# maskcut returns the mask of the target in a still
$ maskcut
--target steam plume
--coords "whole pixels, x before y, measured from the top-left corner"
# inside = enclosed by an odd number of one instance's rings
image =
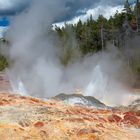
[[[123,58],[118,57],[121,53],[111,45],[109,45],[108,50],[102,53],[91,56],[72,61],[66,68],[60,63],[59,56],[61,56],[63,52],[59,47],[59,41],[57,36],[49,36],[49,30],[52,24],[68,10],[65,6],[65,2],[62,0],[56,1],[58,0],[45,1],[47,0],[35,0],[29,9],[15,17],[12,22],[11,26],[8,32],[6,37],[11,43],[9,56],[12,62],[9,72],[14,89],[22,90],[25,94],[29,94],[33,96],[42,97],[51,97],[58,94],[63,92],[69,94],[75,92],[76,89],[80,89],[82,91],[87,95],[93,96],[109,104],[127,104],[129,101],[129,95],[127,90],[123,86],[128,77],[130,78],[127,74],[126,69],[124,69],[125,65]],[[123,97],[121,101],[120,102],[120,97]]]

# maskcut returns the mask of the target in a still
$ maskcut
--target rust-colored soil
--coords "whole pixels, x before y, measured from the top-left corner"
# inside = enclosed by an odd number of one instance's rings
[[[76,106],[68,105],[68,104],[53,100],[44,101],[30,97],[25,97],[18,95],[13,95],[7,93],[3,94],[0,94],[0,140],[140,140],[140,112],[138,111],[135,112],[126,110],[128,111],[111,110],[98,110],[94,108],[90,107]]]

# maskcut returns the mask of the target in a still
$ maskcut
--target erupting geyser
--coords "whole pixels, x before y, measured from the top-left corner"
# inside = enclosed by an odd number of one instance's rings
[[[0,76],[0,91],[1,89],[1,83],[5,80],[6,85],[3,89],[10,83],[12,88],[10,94],[3,90],[0,94],[0,140],[62,140],[140,140],[140,94],[131,90],[133,86],[140,88],[140,46],[140,3],[138,0],[134,10],[129,4],[127,0],[124,7],[120,5],[116,1],[106,0],[20,0],[0,0],[0,18],[5,2],[9,10],[6,9],[4,16],[10,12],[8,16],[11,22],[4,36],[4,39],[0,40],[0,68],[6,68],[9,77],[9,81]],[[94,11],[87,21],[79,20],[78,23],[70,25],[66,24],[62,28],[55,26],[57,22],[69,20],[73,21],[80,17],[86,17],[91,11]],[[96,13],[100,14],[104,12],[104,16],[100,15],[96,21]],[[115,14],[113,9],[124,10]],[[14,6],[13,2],[23,5],[21,6]],[[13,10],[13,16],[11,16],[11,10]]]
[[[94,96],[99,99],[102,100],[104,95],[106,94],[107,90],[108,83],[109,81],[107,80],[110,80],[106,78],[108,77],[104,77],[106,76],[102,73],[100,65],[97,65],[94,69],[92,74],[91,72],[91,80],[84,93],[85,95],[90,96]]]
[[[48,98],[53,97],[61,93],[72,94],[76,88],[82,89],[81,90],[85,96],[92,96],[105,103],[109,105],[128,105],[131,101],[130,94],[126,87],[129,83],[131,74],[128,71],[124,57],[119,49],[106,41],[106,48],[101,51],[103,52],[94,53],[90,53],[86,55],[82,56],[79,48],[75,50],[75,46],[79,46],[75,36],[75,32],[72,30],[68,30],[68,39],[64,37],[65,38],[61,39],[67,42],[63,45],[60,38],[51,28],[53,24],[64,16],[67,16],[63,13],[68,13],[69,9],[68,5],[69,5],[68,1],[61,0],[59,1],[54,0],[50,1],[46,0],[33,0],[26,10],[20,13],[13,17],[10,27],[6,33],[5,37],[10,43],[9,51],[7,55],[12,62],[9,68],[9,74],[11,78],[12,87],[14,92],[19,92],[24,95],[28,94],[35,97]],[[102,45],[105,45],[104,39],[102,35]],[[69,60],[67,63],[67,58]],[[64,40],[66,39],[69,41]]]
[[[17,81],[17,83],[13,83],[12,81],[10,82],[12,87],[12,92],[15,93],[20,94],[24,96],[27,96],[28,94],[27,90],[26,90],[24,85],[22,81],[18,80],[20,81]],[[14,80],[14,82],[15,82],[15,81]]]

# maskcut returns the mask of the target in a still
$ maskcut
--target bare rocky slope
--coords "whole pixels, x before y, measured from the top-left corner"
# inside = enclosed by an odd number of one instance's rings
[[[140,140],[140,100],[137,100],[127,107],[120,107],[112,108],[107,106],[96,99],[92,97],[87,97],[80,95],[75,94],[69,95],[61,94],[53,98],[48,100],[44,100],[31,97],[27,97],[15,94],[11,94],[7,91],[11,90],[10,84],[7,77],[4,73],[0,73],[0,127],[0,140]]]
[[[78,104],[74,104],[72,105],[66,102],[57,99],[51,99],[46,101],[31,97],[26,97],[18,95],[11,94],[5,93],[1,93],[0,96],[0,140],[140,140],[140,110],[125,109],[121,110],[113,108],[111,109],[104,108],[98,109],[94,106],[89,106]]]

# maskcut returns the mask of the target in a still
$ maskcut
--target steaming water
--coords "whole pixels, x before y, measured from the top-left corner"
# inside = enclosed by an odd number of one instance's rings
[[[133,101],[139,98],[140,98],[140,95],[133,93],[132,93],[121,84],[123,83],[119,83],[112,79],[111,76],[110,76],[104,72],[101,65],[99,63],[94,69],[92,73],[90,81],[85,90],[84,93],[85,96],[92,96],[106,104],[106,105],[113,106],[119,105],[123,105],[127,106],[128,105]]]
[[[103,99],[103,95],[104,95],[106,94],[108,79],[102,72],[101,70],[101,66],[98,64],[94,69],[92,74],[91,79],[86,89],[85,90],[84,95],[89,96],[93,96],[101,100]]]
[[[64,91],[64,93],[68,94],[68,91],[75,91],[74,88],[78,87],[84,91],[85,95],[92,96],[102,101],[104,101],[110,104],[117,104],[121,105],[125,103],[130,98],[128,94],[124,95],[123,93],[129,93],[121,87],[121,83],[117,82],[118,79],[121,80],[121,76],[123,77],[122,69],[125,70],[122,66],[122,61],[118,54],[120,54],[118,50],[113,46],[109,46],[112,48],[102,54],[101,58],[100,54],[90,57],[86,57],[84,63],[81,61],[77,62],[73,65],[67,68],[65,75],[64,72],[64,68],[60,64],[58,60],[63,54],[63,49],[58,49],[61,44],[57,36],[50,35],[50,28],[52,24],[60,18],[60,20],[65,12],[69,9],[66,5],[65,1],[52,0],[34,0],[33,2],[26,11],[18,15],[12,20],[11,25],[6,35],[6,39],[10,42],[10,49],[8,54],[8,58],[15,62],[10,68],[10,76],[12,77],[11,84],[14,92],[20,93],[23,95],[27,95],[28,91],[31,96],[47,97],[51,97]],[[73,31],[68,31],[70,38],[69,42],[72,42],[73,46],[77,46],[74,36]],[[77,60],[77,57],[81,56],[81,53],[76,51],[76,57],[74,57],[71,63]],[[92,69],[98,62],[98,65],[92,70]],[[68,44],[65,46],[72,46]]]
[[[11,82],[10,81],[12,88],[12,89],[14,93],[18,93],[19,95],[19,93],[24,96],[27,96],[28,94],[26,89],[22,81],[21,80],[17,80],[17,82],[12,82],[14,81],[10,80]]]
[[[85,90],[83,90],[84,96],[91,96],[97,99],[105,104],[109,106],[126,105],[128,105],[133,101],[139,98],[140,98],[139,94],[135,95],[134,93],[130,93],[128,90],[124,89],[124,86],[120,85],[122,84],[115,81],[111,79],[113,78],[105,72],[103,67],[102,64],[98,63],[94,68],[92,72],[91,71],[91,75],[89,78],[89,82],[86,87],[86,84],[85,86]],[[29,95],[23,81],[19,78],[13,79],[9,76],[12,89],[12,92],[19,94],[19,93],[24,96],[28,96]],[[82,100],[78,98],[78,100],[75,96],[75,98],[69,99],[68,102],[73,103],[80,103],[84,104]],[[60,92],[56,93],[56,95],[60,93],[64,93],[68,94],[67,90],[66,92]],[[61,90],[63,91],[63,89]],[[73,90],[75,90],[74,88]],[[86,105],[86,102],[85,103]]]
[[[95,98],[109,106],[124,105],[128,105],[133,101],[139,98],[140,98],[140,96],[137,94],[131,93],[127,90],[123,88],[117,83],[113,83],[112,79],[104,72],[101,65],[99,63],[93,70],[93,72],[92,72],[89,84],[88,84],[83,93],[84,93],[84,96],[91,96]],[[10,80],[11,85],[14,93],[19,93],[24,96],[28,96],[29,95],[22,80],[18,79],[19,80]],[[69,99],[66,101],[72,104],[75,103],[79,103],[84,104],[82,99],[75,97],[76,98]],[[55,93],[58,94],[60,93]],[[86,102],[85,103],[86,105]]]

